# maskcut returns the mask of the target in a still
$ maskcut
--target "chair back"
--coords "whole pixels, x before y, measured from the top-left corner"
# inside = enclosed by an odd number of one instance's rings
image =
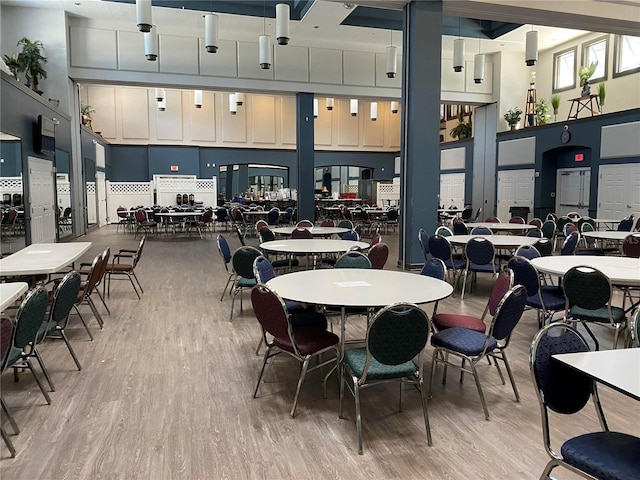
[[[265,285],[260,284],[251,289],[251,299],[254,313],[263,330],[278,339],[285,339],[289,337],[289,323],[285,304],[278,294]]]
[[[561,250],[560,255],[572,255],[575,253],[580,237],[579,233],[576,231],[572,231],[566,238],[564,242]]]
[[[428,243],[431,254],[434,258],[437,258],[445,262],[451,261],[452,257],[451,253],[451,246],[449,242],[446,237],[437,234],[429,237]]]
[[[472,217],[473,213],[473,208],[470,206],[465,206],[461,214],[461,218],[464,222],[464,220],[468,220]]]
[[[540,218],[534,217],[536,218],[532,218],[528,223],[530,225],[534,225],[536,228],[541,229],[543,224],[542,220]]]
[[[418,239],[426,262],[428,262],[430,250],[429,252],[428,237],[428,236],[425,230],[421,228],[420,228],[418,232]]]
[[[568,222],[570,223],[566,223],[563,229],[563,233],[565,237],[569,236],[571,233],[579,231],[575,224],[572,222]]]
[[[441,259],[435,257],[427,260],[420,273],[422,275],[438,279],[444,281],[446,277],[447,271],[446,267],[444,263]]]
[[[279,220],[280,213],[278,209],[274,207],[268,212],[267,217],[267,221],[269,225],[277,225]]]
[[[49,321],[65,329],[69,316],[70,312],[76,302],[81,283],[81,277],[79,273],[74,270],[66,274],[54,290],[53,300],[50,309]]]
[[[393,222],[398,220],[399,216],[397,209],[393,208],[391,208],[387,213],[387,221],[389,221]]]
[[[519,321],[526,305],[527,295],[526,289],[521,285],[515,285],[504,296],[498,306],[489,330],[489,335],[494,337],[497,341],[508,340],[513,330]]]
[[[346,228],[350,230],[352,230],[354,229],[354,225],[352,221],[345,219],[341,219],[338,225],[339,228]]]
[[[553,359],[552,355],[567,353],[587,352],[590,350],[583,336],[575,329],[565,323],[556,322],[545,327],[536,334],[532,343],[529,360],[530,369],[540,404],[544,409],[548,408],[559,414],[573,414],[579,411],[586,405],[595,389],[594,381],[589,377],[571,367]],[[548,427],[543,421],[543,425],[547,431]]]
[[[519,216],[513,216],[509,221],[509,223],[516,224],[526,224],[526,222],[524,218]]]
[[[91,294],[100,280],[104,272],[103,265],[106,269],[106,265],[104,261],[104,252],[95,257],[93,261],[84,287],[83,292],[84,297],[91,295]]]
[[[254,276],[259,283],[266,284],[270,280],[276,277],[275,271],[272,265],[269,260],[265,257],[261,255],[255,258],[253,265]]]
[[[351,231],[343,233],[340,237],[344,240],[359,241],[360,237],[356,230],[352,230]]]
[[[246,246],[244,235],[241,230],[239,226],[240,225],[235,224],[234,223],[233,228],[235,231],[239,241],[242,246]]]
[[[453,232],[448,227],[444,226],[439,226],[435,231],[435,235],[439,235],[445,237],[453,236]]]
[[[314,226],[313,222],[307,219],[304,219],[297,222],[296,227],[301,228],[311,228]]]
[[[380,234],[377,233],[373,235],[370,241],[370,246],[372,246],[372,247],[382,242],[382,238]]]
[[[617,227],[617,231],[626,231],[630,232],[632,230],[633,226],[633,215],[629,216],[631,217],[627,217],[620,221]]]
[[[527,237],[542,238],[544,237],[542,230],[538,228],[534,228],[529,230],[526,235]]]
[[[338,258],[333,268],[349,268],[364,269],[368,269],[372,268],[371,262],[367,256],[360,252],[354,251],[348,251]]]
[[[258,230],[258,234],[260,242],[260,243],[264,243],[270,241],[275,241],[276,239],[275,235],[271,229],[265,224],[265,226],[264,226]]]
[[[11,319],[7,317],[0,317],[0,368],[4,365],[5,359],[12,345],[13,341],[13,334],[14,332],[13,323]]]
[[[595,230],[594,226],[590,223],[584,222],[582,222],[580,228],[580,232],[582,233],[587,232],[591,232],[595,231]],[[592,237],[582,236],[583,239],[587,247],[593,247],[595,244],[596,240]]]
[[[351,212],[347,206],[343,206],[341,212],[343,216],[343,218],[351,221],[353,220]]]
[[[468,264],[483,265],[491,264],[494,262],[495,254],[495,248],[492,242],[488,239],[484,237],[472,237],[467,243],[465,247],[465,254]]]
[[[393,366],[402,364],[410,361],[421,353],[425,348],[431,328],[431,323],[427,314],[416,305],[402,302],[385,307],[374,316],[369,325],[366,337],[366,358],[361,383],[366,382],[366,377],[372,358],[381,364]]]
[[[146,221],[147,221],[147,215],[145,210],[141,208],[136,210],[134,215],[137,223],[142,223]]]
[[[335,227],[335,224],[333,220],[329,219],[325,219],[321,222],[320,226],[323,227]]]
[[[576,266],[567,271],[564,277],[563,286],[568,306],[575,306],[589,310],[595,310],[607,306],[610,302],[612,294],[612,288],[609,278],[602,272],[592,267],[586,266]]]
[[[474,218],[474,222],[478,221],[478,219],[480,219],[482,212],[482,208],[478,208],[478,209]]]
[[[537,271],[527,258],[519,256],[515,256],[508,261],[508,266],[514,273],[514,280],[516,284],[523,285],[527,291],[527,296],[530,297],[538,294],[539,290],[539,276]]]
[[[313,239],[313,235],[309,229],[307,228],[302,227],[298,227],[292,231],[290,238],[293,239]]]
[[[567,223],[572,223],[572,221],[569,217],[565,216],[561,216],[563,217],[558,218],[556,222],[556,227],[557,231],[562,232],[564,232],[564,227],[565,227]]]
[[[461,220],[454,221],[453,224],[453,231],[454,235],[465,235],[469,232],[464,222],[460,219]]]
[[[530,245],[522,245],[518,247],[515,253],[516,256],[520,256],[530,260],[541,257],[540,253],[534,246]]]
[[[490,217],[486,219],[485,222],[490,223],[502,223],[500,219],[497,217]]]
[[[370,262],[373,269],[383,270],[389,255],[389,248],[387,244],[383,243],[377,243],[369,249],[367,256]]]
[[[128,216],[128,212],[126,208],[121,206],[117,208],[117,216],[122,219],[126,219]]]
[[[553,245],[549,238],[542,238],[533,244],[533,246],[539,252],[541,256],[548,256],[552,255],[553,251]]]
[[[266,221],[261,219],[262,220],[258,220],[255,225],[255,229],[258,233],[262,228],[267,227],[268,229],[268,224]]]
[[[494,232],[488,228],[483,226],[477,226],[472,229],[470,233],[472,235],[490,235]]]
[[[513,272],[510,268],[507,268],[501,272],[494,283],[487,305],[488,310],[491,315],[495,315],[501,301],[510,289],[514,286],[515,280],[515,276]]]
[[[640,233],[633,233],[625,237],[622,244],[622,250],[624,255],[630,257],[636,258],[640,258]]]
[[[231,253],[230,248],[227,241],[222,235],[218,235],[216,240],[217,244],[218,250],[225,265],[225,269],[227,270],[227,273],[230,273],[228,265],[231,261],[232,256]]]
[[[46,311],[48,300],[48,292],[41,286],[33,289],[29,292],[20,306],[15,318],[15,331],[13,339],[13,347],[23,350],[30,345],[34,345],[36,340],[37,334],[45,320]]]
[[[211,223],[213,219],[213,211],[209,209],[206,209],[201,217],[201,223],[208,224],[206,223]]]
[[[226,208],[222,207],[220,208],[219,208],[215,211],[216,221],[221,222],[226,222],[228,219],[228,212]]]
[[[542,226],[541,228],[544,238],[551,239],[553,239],[556,229],[556,225],[554,221],[552,220],[546,220]]]
[[[247,279],[254,279],[253,263],[256,258],[262,255],[258,249],[250,246],[244,246],[237,249],[232,256],[232,263],[233,269],[239,277]]]

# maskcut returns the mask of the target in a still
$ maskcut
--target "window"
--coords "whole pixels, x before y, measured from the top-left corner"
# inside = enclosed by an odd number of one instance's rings
[[[553,91],[557,92],[570,89],[575,88],[576,84],[576,48],[574,48],[556,53],[554,55],[554,76]]]
[[[614,77],[634,73],[640,71],[640,37],[621,35],[616,38],[615,51],[615,58]]]
[[[590,79],[591,83],[606,79],[607,75],[608,53],[608,38],[605,36],[583,44],[582,47],[582,65],[587,66],[591,65],[592,62],[597,62],[597,66],[593,75]]]

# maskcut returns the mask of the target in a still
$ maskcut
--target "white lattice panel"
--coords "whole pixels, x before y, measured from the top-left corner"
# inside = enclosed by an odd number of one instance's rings
[[[70,182],[58,179],[56,183],[58,206],[62,208],[62,212],[64,212],[64,209],[71,206],[71,191]]]
[[[134,207],[139,205],[150,206],[154,204],[153,197],[153,182],[107,182],[107,194],[108,216],[111,223],[116,223],[120,220],[117,215],[117,208],[121,206],[128,208]]]
[[[23,193],[22,178],[20,177],[0,177],[0,194],[12,194],[16,193],[21,194]]]
[[[95,224],[97,221],[96,193],[96,186],[95,182],[86,182],[86,188],[87,210],[87,220],[88,224]]]
[[[154,175],[154,179],[157,203],[164,206],[176,204],[176,194],[195,194],[197,180],[195,175],[176,175],[174,176]]]
[[[352,185],[344,184],[343,187],[343,193],[353,193],[357,194],[358,192],[358,185]]]
[[[386,201],[393,202],[398,202],[400,198],[400,185],[396,183],[390,184],[386,184],[378,183],[377,196],[378,202]]]

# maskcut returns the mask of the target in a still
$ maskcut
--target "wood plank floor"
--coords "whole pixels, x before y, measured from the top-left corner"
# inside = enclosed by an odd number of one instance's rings
[[[127,281],[114,282],[103,331],[91,320],[95,341],[91,342],[75,318],[67,331],[84,368],[78,372],[62,343],[46,342],[40,349],[57,387],[49,407],[26,371],[15,384],[10,371],[2,375],[2,391],[22,431],[12,438],[19,454],[13,460],[4,445],[0,448],[0,479],[28,479],[420,479],[537,479],[548,460],[542,442],[539,410],[527,363],[529,344],[538,327],[534,312],[526,312],[516,329],[508,351],[522,400],[516,403],[509,385],[502,385],[494,368],[484,363],[480,368],[491,420],[486,422],[473,380],[469,377],[461,385],[454,370],[445,386],[437,379],[429,407],[434,445],[428,448],[417,390],[407,390],[401,414],[397,412],[397,387],[385,386],[366,390],[362,396],[365,455],[357,454],[353,399],[346,393],[346,419],[338,419],[338,389],[335,377],[331,379],[328,399],[323,398],[319,375],[312,372],[303,386],[295,420],[289,416],[299,364],[283,357],[268,369],[257,399],[251,397],[262,359],[254,354],[260,331],[246,294],[243,313],[237,308],[233,323],[228,320],[231,299],[219,300],[226,276],[213,239],[150,239],[137,272],[146,292],[139,301]],[[611,429],[640,435],[640,403],[602,386],[601,396]],[[564,438],[599,428],[592,407],[571,419],[551,417],[556,446]],[[103,249],[135,248],[136,242],[130,234],[116,234],[114,225],[81,238],[94,244],[84,259],[89,261]],[[491,281],[480,278],[476,290],[461,303],[459,295],[440,303],[440,311],[481,313]],[[397,241],[390,235],[382,235],[391,248],[390,265],[397,259]],[[364,320],[350,323],[349,334],[362,336]],[[600,332],[605,348],[611,345],[611,335]],[[558,468],[556,478],[577,478]],[[227,232],[232,248],[239,246],[236,238]]]

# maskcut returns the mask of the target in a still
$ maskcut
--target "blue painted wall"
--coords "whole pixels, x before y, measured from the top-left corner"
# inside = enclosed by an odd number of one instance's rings
[[[21,141],[0,141],[0,157],[2,161],[0,164],[0,176],[5,177],[16,177],[21,176],[22,170],[21,147]]]

